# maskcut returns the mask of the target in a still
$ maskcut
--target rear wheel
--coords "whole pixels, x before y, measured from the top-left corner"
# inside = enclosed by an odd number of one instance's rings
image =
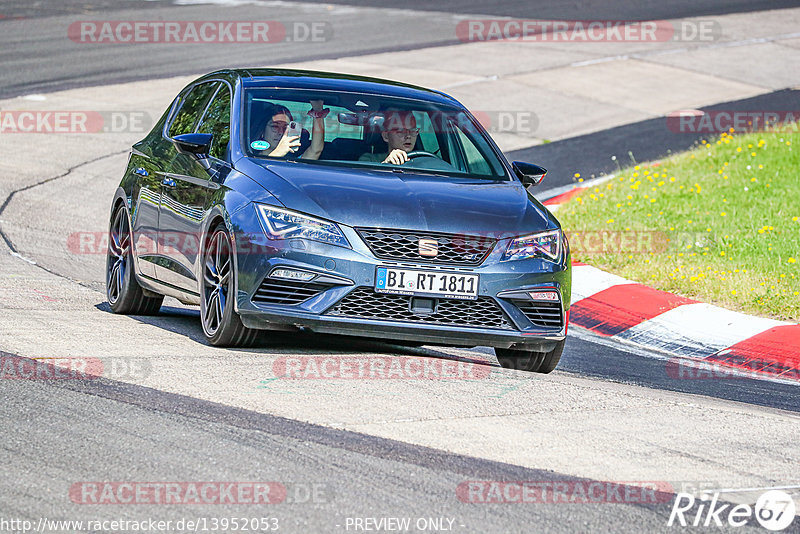
[[[158,312],[163,301],[163,296],[154,297],[146,296],[136,279],[133,266],[131,234],[127,214],[124,207],[120,206],[112,216],[109,233],[107,257],[106,278],[107,299],[112,312],[119,314],[144,315],[152,315]]]
[[[556,367],[560,360],[565,344],[566,340],[561,340],[550,352],[523,351],[509,349],[495,348],[495,353],[501,366],[506,368],[546,374],[552,372]]]
[[[258,337],[259,331],[245,327],[234,310],[235,286],[235,270],[233,266],[233,256],[230,237],[222,224],[218,224],[212,231],[203,252],[202,262],[201,295],[201,321],[205,337],[210,344],[217,346],[242,347],[251,345]]]

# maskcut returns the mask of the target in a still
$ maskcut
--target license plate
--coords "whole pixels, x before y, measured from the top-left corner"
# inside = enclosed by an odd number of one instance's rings
[[[479,274],[447,272],[396,268],[392,267],[378,267],[376,274],[375,291],[381,293],[460,299],[477,299]]]

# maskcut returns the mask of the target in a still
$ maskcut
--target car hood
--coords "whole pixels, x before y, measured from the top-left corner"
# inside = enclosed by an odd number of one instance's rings
[[[240,170],[262,185],[287,208],[355,227],[374,227],[488,235],[501,238],[548,229],[557,225],[548,212],[538,204],[518,181],[473,180],[418,173],[409,170],[402,173],[364,169],[342,168],[292,162],[276,162],[249,158],[238,162]]]

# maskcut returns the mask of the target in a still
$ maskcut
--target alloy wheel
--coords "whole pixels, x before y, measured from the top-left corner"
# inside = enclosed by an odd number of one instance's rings
[[[107,269],[107,297],[110,304],[115,304],[119,299],[123,291],[125,279],[129,267],[130,247],[130,233],[128,227],[128,222],[126,214],[124,210],[120,209],[117,211],[109,232],[109,239]]]
[[[230,243],[226,234],[223,230],[219,230],[212,237],[204,259],[203,278],[203,296],[204,302],[202,319],[204,328],[209,336],[213,336],[217,331],[222,323],[229,293],[229,288],[231,276],[231,256]]]

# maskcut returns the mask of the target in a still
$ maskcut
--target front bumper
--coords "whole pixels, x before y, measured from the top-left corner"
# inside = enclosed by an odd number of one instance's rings
[[[566,337],[571,284],[571,272],[568,251],[559,263],[535,259],[499,263],[506,241],[500,239],[481,266],[472,268],[421,263],[387,261],[376,258],[352,227],[340,226],[353,248],[349,249],[306,240],[270,240],[257,228],[247,228],[237,225],[242,231],[235,233],[237,270],[238,274],[236,309],[246,327],[261,329],[307,329],[314,332],[357,336],[438,345],[465,346],[483,346],[548,351]],[[385,317],[373,310],[365,310],[364,316],[354,316],[354,307],[342,305],[360,295],[368,307],[370,295],[396,307],[398,298],[386,299],[373,292],[376,266],[399,266],[412,268],[480,274],[478,293],[482,311],[496,308],[494,317],[488,326],[478,319],[471,323],[472,314],[469,303],[438,302],[450,299],[435,299],[436,314],[412,314],[410,297],[398,297],[409,300],[409,310],[395,309]],[[297,304],[282,304],[265,301],[262,284],[277,267],[293,268],[316,273],[330,286]],[[536,324],[520,307],[529,290],[554,289],[558,294],[562,320],[557,326]],[[463,317],[458,317],[459,309],[466,310]],[[453,311],[439,314],[445,307]]]

